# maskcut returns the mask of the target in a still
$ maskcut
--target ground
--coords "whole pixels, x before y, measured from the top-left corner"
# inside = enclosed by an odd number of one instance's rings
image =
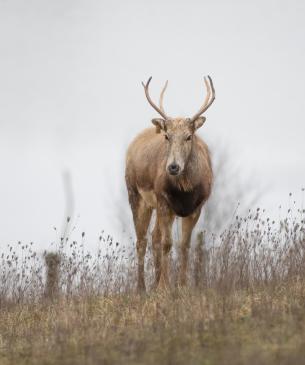
[[[234,295],[223,296],[216,292],[193,289],[179,289],[155,292],[146,295],[128,294],[114,295],[106,297],[82,297],[70,299],[59,298],[54,302],[41,302],[36,304],[22,305],[15,304],[2,309],[0,315],[0,365],[47,364],[206,364],[305,364],[305,284],[295,282],[272,288],[263,288],[253,293],[246,291],[235,292]]]

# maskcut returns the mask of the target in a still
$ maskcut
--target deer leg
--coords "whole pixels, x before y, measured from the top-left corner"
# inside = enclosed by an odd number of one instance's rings
[[[138,285],[137,287],[139,292],[145,291],[144,266],[144,262],[147,244],[147,236],[146,238],[148,228],[151,218],[152,212],[152,208],[146,204],[139,194],[136,199],[131,200],[131,205],[133,214],[134,224],[136,232],[137,239],[136,246],[138,261]]]
[[[179,247],[180,251],[180,268],[179,279],[180,285],[185,285],[186,283],[186,276],[188,261],[190,242],[193,229],[199,218],[201,211],[201,207],[198,209],[191,215],[182,219],[182,235]]]
[[[168,271],[168,263],[169,255],[172,245],[172,226],[174,219],[174,215],[171,210],[167,207],[162,205],[157,212],[157,219],[159,222],[159,226],[161,237],[161,272],[160,276],[159,285],[164,287],[168,286],[169,282]]]
[[[156,220],[154,228],[152,234],[152,244],[154,261],[155,273],[155,282],[154,287],[158,287],[157,286],[160,280],[161,272],[161,233],[160,231],[158,219],[156,217]]]

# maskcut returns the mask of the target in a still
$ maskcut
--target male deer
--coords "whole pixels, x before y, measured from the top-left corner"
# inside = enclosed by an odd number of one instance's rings
[[[172,243],[172,226],[175,216],[182,217],[182,235],[180,245],[180,267],[179,280],[181,285],[186,284],[186,274],[188,258],[188,252],[192,231],[199,218],[202,207],[210,195],[213,175],[208,147],[195,133],[198,128],[202,126],[206,119],[202,114],[210,107],[216,97],[211,77],[204,77],[207,93],[204,103],[198,112],[191,118],[171,118],[165,112],[163,106],[163,98],[167,85],[167,81],[160,95],[159,107],[153,102],[149,94],[150,77],[146,84],[142,83],[146,97],[151,106],[160,114],[162,118],[151,119],[155,127],[146,129],[136,137],[129,147],[127,152],[125,176],[137,239],[136,245],[138,260],[138,291],[145,291],[144,268],[144,261],[147,244],[147,232],[153,210],[156,209],[156,220],[152,235],[152,242],[155,271],[155,285],[167,286],[169,282],[168,275],[168,258]]]

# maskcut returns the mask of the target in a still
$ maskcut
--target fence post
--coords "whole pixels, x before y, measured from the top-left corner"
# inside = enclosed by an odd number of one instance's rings
[[[45,297],[49,299],[54,299],[58,297],[59,293],[59,289],[60,273],[59,273],[61,258],[59,254],[59,253],[50,252],[45,254],[46,272]]]
[[[206,263],[206,256],[205,241],[204,232],[202,231],[197,234],[197,241],[195,251],[195,266],[194,271],[195,287],[198,288],[204,288],[207,286]]]

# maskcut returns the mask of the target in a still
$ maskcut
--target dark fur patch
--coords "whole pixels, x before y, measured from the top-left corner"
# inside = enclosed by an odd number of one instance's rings
[[[167,202],[177,215],[181,217],[185,217],[191,215],[196,209],[204,200],[204,191],[201,185],[196,186],[192,191],[183,191],[172,185],[168,185],[167,189],[165,189]]]

